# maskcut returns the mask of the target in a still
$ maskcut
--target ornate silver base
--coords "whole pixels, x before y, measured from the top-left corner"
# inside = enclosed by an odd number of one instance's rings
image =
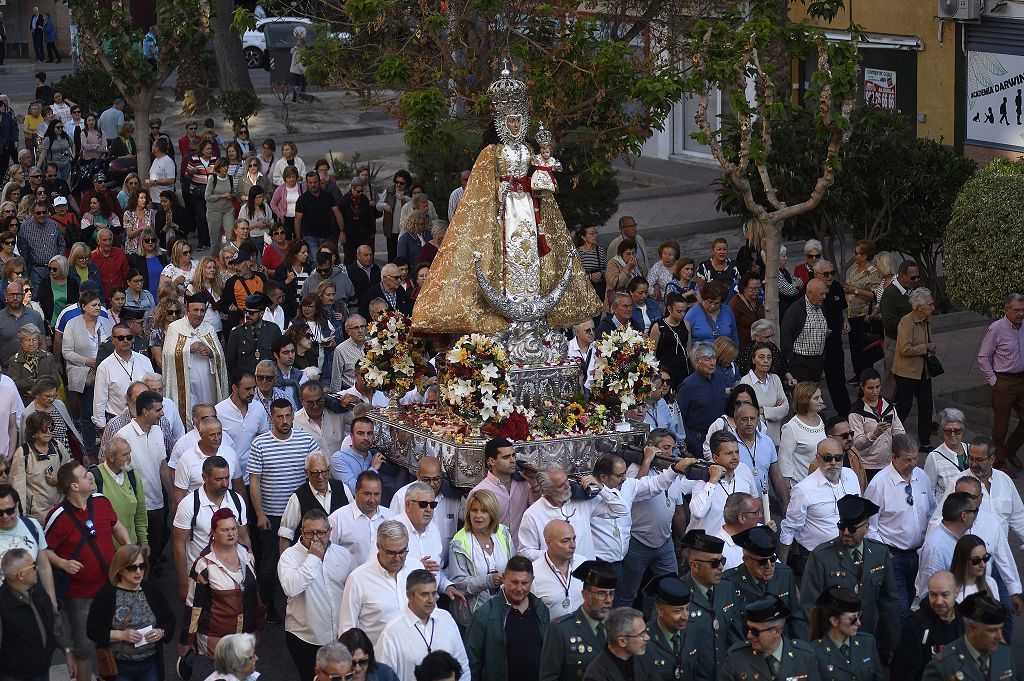
[[[542,365],[510,366],[507,372],[512,401],[516,404],[537,410],[542,409],[545,401],[556,403],[567,400],[581,391],[580,362],[567,362],[554,366]]]
[[[391,461],[412,471],[423,456],[438,457],[450,482],[458,488],[473,488],[486,474],[483,458],[484,440],[470,439],[461,443],[435,434],[428,430],[403,422],[393,414],[381,409],[373,409],[366,414],[375,424],[376,449],[383,452]],[[565,468],[570,475],[582,475],[590,472],[594,461],[599,457],[598,444],[603,443],[602,450],[615,450],[624,446],[635,449],[642,449],[648,428],[645,422],[633,423],[630,431],[520,442],[514,444],[517,459],[536,468],[555,463]]]

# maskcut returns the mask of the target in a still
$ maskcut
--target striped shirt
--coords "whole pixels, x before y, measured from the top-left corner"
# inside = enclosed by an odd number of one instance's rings
[[[292,493],[307,480],[304,469],[306,455],[319,449],[319,445],[310,435],[300,430],[292,430],[290,436],[283,440],[275,436],[273,431],[266,432],[253,439],[249,458],[248,471],[249,475],[260,475],[260,487],[263,513],[268,516],[281,517]]]
[[[599,247],[592,252],[585,251],[581,248],[577,248],[577,252],[579,256],[585,272],[588,276],[596,272],[604,273],[607,265],[604,255]]]

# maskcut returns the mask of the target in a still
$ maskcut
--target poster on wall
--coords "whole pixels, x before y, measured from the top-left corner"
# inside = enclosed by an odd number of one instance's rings
[[[864,88],[865,103],[891,111],[896,111],[896,71],[871,68],[864,68],[864,75],[865,79]]]
[[[1000,148],[1024,150],[1024,94],[1024,56],[969,51],[968,55],[966,132],[967,142]]]

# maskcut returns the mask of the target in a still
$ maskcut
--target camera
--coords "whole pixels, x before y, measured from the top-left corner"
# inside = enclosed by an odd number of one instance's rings
[[[708,482],[710,479],[710,469],[711,463],[701,461],[693,464],[686,469],[684,473],[685,478],[692,481],[701,481]]]

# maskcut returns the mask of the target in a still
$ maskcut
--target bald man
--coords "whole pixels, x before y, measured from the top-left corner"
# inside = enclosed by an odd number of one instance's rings
[[[127,282],[126,276],[129,268],[127,257],[123,249],[115,245],[113,232],[105,227],[97,231],[97,248],[91,253],[91,262],[96,265],[99,271],[100,279],[103,289],[109,297],[114,288],[126,288]]]
[[[549,610],[552,621],[572,613],[583,604],[583,582],[572,576],[572,572],[583,562],[584,558],[576,555],[576,536],[574,528],[565,520],[552,520],[544,527],[545,552],[533,562],[534,580],[531,592],[543,601]]]
[[[825,366],[825,348],[829,330],[822,306],[828,289],[827,285],[821,279],[813,279],[808,283],[802,303],[793,303],[787,310],[781,325],[781,348],[788,360],[792,376],[799,381],[819,381]]]
[[[933,659],[934,653],[964,634],[963,618],[956,611],[955,605],[958,590],[952,572],[938,571],[928,580],[928,596],[920,601],[920,608],[909,617],[903,626],[899,643],[896,648],[890,671],[890,678],[917,681],[922,677],[925,666]]]
[[[390,263],[381,268],[381,279],[378,284],[370,286],[360,299],[360,312],[366,319],[373,319],[370,313],[369,302],[379,297],[387,302],[387,311],[399,310],[402,314],[409,316],[412,312],[412,302],[409,295],[401,285],[403,279],[400,270],[397,265]]]
[[[458,522],[461,517],[460,508],[460,497],[455,490],[446,484],[440,461],[436,457],[426,456],[417,463],[416,480],[428,484],[433,490],[438,505],[434,512],[431,523],[438,529],[446,556],[448,547],[458,528]],[[404,512],[406,492],[410,484],[396,490],[389,509],[397,516]]]

